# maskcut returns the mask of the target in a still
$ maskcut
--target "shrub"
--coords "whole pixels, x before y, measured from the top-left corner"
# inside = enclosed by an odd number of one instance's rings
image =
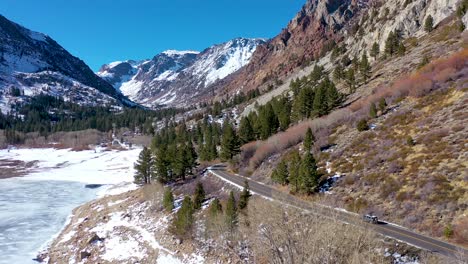
[[[359,121],[356,126],[357,130],[361,132],[364,131],[368,130],[369,128],[368,124],[366,119],[363,119],[359,120]]]
[[[452,227],[449,223],[444,229],[444,235],[446,238],[450,238],[452,237],[454,232]]]
[[[410,146],[414,146],[415,144],[415,142],[411,136],[407,136],[406,141],[407,145]]]

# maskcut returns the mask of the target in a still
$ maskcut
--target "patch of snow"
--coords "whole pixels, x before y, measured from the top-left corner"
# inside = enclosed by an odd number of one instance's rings
[[[29,36],[33,39],[37,41],[39,41],[44,42],[46,39],[46,35],[43,34],[38,32],[33,31],[29,31]]]
[[[137,98],[136,97],[138,93],[142,88],[144,84],[143,82],[136,80],[132,79],[131,81],[125,82],[122,83],[119,89],[123,94],[131,99]]]
[[[145,252],[140,250],[139,242],[132,237],[127,237],[124,239],[120,239],[122,238],[117,236],[115,237],[111,236],[105,240],[104,245],[105,243],[105,253],[101,256],[105,260],[112,261],[119,260],[117,261],[127,260],[130,258],[142,259],[145,255]]]
[[[170,50],[165,50],[167,51],[163,51],[162,53],[169,56],[180,56],[188,54],[199,54],[199,52],[198,51],[188,50],[184,51]]]
[[[159,264],[182,264],[182,262],[178,259],[171,255],[166,254],[162,253],[163,254],[159,254],[156,263]]]

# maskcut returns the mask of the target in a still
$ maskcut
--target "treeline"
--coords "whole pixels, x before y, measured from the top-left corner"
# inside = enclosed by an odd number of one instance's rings
[[[222,126],[215,122],[208,122],[208,118],[206,117],[190,130],[183,121],[179,124],[169,123],[162,129],[155,133],[150,148],[144,148],[135,167],[137,171],[135,178],[135,183],[146,184],[156,181],[163,183],[167,183],[181,180],[185,180],[186,176],[193,174],[193,169],[198,165],[198,161],[211,161],[219,158],[223,161],[231,160],[236,155],[240,152],[240,141],[234,127],[229,120],[225,120]]]
[[[258,112],[253,111],[248,116],[241,118],[239,129],[239,138],[243,144],[259,139],[263,140],[280,131],[284,131],[293,123],[308,118],[319,117],[327,114],[341,103],[343,95],[338,92],[334,83],[326,76],[322,67],[316,66],[311,74],[300,79],[297,79],[291,82],[290,86],[293,93],[292,99],[288,96],[276,97],[264,105],[257,107]]]
[[[18,143],[20,140],[18,132],[28,133],[29,132],[40,132],[41,136],[46,136],[50,133],[65,131],[75,131],[89,129],[96,129],[103,132],[109,131],[114,127],[118,128],[125,127],[134,130],[138,130],[143,133],[150,134],[154,134],[153,122],[168,117],[172,117],[184,110],[170,109],[163,109],[154,111],[136,108],[125,108],[122,110],[117,110],[109,106],[83,106],[70,102],[66,102],[61,98],[48,95],[39,95],[34,97],[26,104],[18,104],[13,107],[13,114],[9,114],[5,115],[0,112],[0,129],[5,130],[5,134],[9,143]]]

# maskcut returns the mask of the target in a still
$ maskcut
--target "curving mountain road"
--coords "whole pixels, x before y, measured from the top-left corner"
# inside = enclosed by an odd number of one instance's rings
[[[337,219],[337,220],[358,226],[364,226],[371,229],[380,234],[390,237],[426,250],[444,255],[449,257],[463,258],[468,259],[468,249],[457,246],[419,234],[397,225],[381,221],[377,224],[369,224],[363,221],[357,214],[301,200],[294,196],[283,192],[278,191],[267,185],[262,184],[239,175],[227,172],[224,165],[219,164],[210,167],[206,170],[215,176],[229,183],[240,187],[244,185],[245,180],[247,180],[250,188],[253,193],[282,203],[291,206],[299,208],[321,216]]]

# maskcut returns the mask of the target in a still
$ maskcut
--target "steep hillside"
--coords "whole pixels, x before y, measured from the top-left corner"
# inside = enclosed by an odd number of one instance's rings
[[[115,104],[128,103],[124,97],[113,89],[111,85],[94,74],[84,62],[73,56],[51,38],[43,34],[29,30],[11,21],[0,15],[0,71],[1,107],[4,112],[8,111],[10,105],[19,100],[18,95],[32,96],[42,93],[63,97],[74,102],[94,105],[111,103]]]
[[[185,106],[198,101],[197,97],[211,92],[211,86],[242,67],[248,63],[257,46],[265,42],[260,39],[250,39],[238,38],[225,43],[213,46],[199,53],[192,51],[167,51],[157,55],[153,59],[137,62],[133,61],[119,62],[114,62],[103,66],[97,74],[112,83],[114,87],[133,100],[144,105],[154,107],[162,105],[177,106]]]
[[[306,67],[313,60],[322,57],[335,48],[344,44],[351,58],[355,55],[361,55],[364,48],[370,50],[374,42],[378,43],[381,51],[383,51],[385,42],[390,32],[397,31],[403,38],[424,36],[424,23],[427,16],[432,16],[435,27],[444,19],[453,14],[459,1],[455,0],[418,0],[412,1],[398,0],[382,1],[378,0],[342,1],[328,0],[324,1],[308,0],[302,9],[281,33],[267,43],[258,47],[252,58],[251,62],[235,74],[226,79],[218,88],[221,90],[220,94],[226,94],[236,90],[240,87],[245,90],[249,90],[270,84],[277,85],[290,76],[294,76],[300,69]]]

